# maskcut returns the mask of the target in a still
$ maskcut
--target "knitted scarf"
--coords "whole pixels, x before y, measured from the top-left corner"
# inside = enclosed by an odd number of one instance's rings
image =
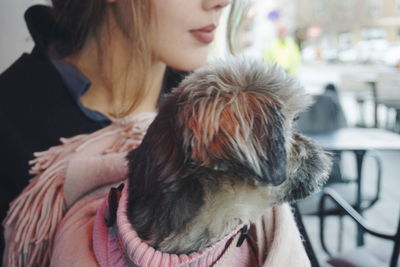
[[[3,224],[5,228],[6,248],[4,256],[4,266],[48,266],[57,227],[68,209],[76,199],[80,191],[85,190],[85,186],[75,187],[73,182],[69,181],[65,184],[68,169],[72,172],[79,172],[73,168],[69,168],[74,158],[81,156],[92,157],[103,155],[130,151],[139,145],[148,127],[155,117],[156,113],[141,113],[113,121],[111,125],[91,134],[85,134],[66,139],[61,137],[61,145],[53,147],[46,151],[35,153],[35,159],[29,163],[33,166],[30,171],[35,177],[31,179],[29,184],[17,198],[12,202],[7,216]],[[70,188],[70,194],[65,194],[66,187]],[[125,166],[120,166],[121,172],[125,171]],[[118,177],[123,180],[123,175]],[[98,180],[94,182],[100,184]],[[91,186],[86,184],[86,188]]]

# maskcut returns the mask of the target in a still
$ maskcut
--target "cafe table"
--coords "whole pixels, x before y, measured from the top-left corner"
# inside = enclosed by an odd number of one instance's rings
[[[400,150],[400,135],[383,129],[373,128],[342,128],[327,133],[307,134],[310,137],[325,150],[335,152],[349,151],[353,152],[356,158],[356,162],[357,178],[356,176],[357,187],[355,209],[362,214],[361,206],[362,198],[362,171],[365,154],[369,151],[389,151]],[[364,244],[363,233],[362,229],[358,226],[357,233],[357,245],[360,246]]]

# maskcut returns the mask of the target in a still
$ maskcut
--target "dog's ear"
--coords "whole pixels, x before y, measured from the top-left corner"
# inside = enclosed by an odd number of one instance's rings
[[[285,198],[281,201],[291,201],[303,198],[317,191],[328,178],[331,168],[331,159],[330,154],[324,151],[310,139],[300,134],[294,134],[292,140],[292,144],[289,156],[289,177],[287,183],[283,184],[287,191],[285,194],[280,194]]]
[[[173,181],[183,167],[184,169],[185,154],[182,149],[182,124],[177,117],[179,110],[176,95],[171,94],[166,97],[161,106],[158,114],[149,127],[146,134],[139,147],[128,154],[128,159],[130,171],[133,179],[141,179],[140,177],[147,177],[145,183],[155,183],[148,186],[154,186],[159,183],[167,183]],[[135,184],[142,181],[131,181]],[[141,175],[133,175],[139,171]],[[151,188],[145,188],[146,190]]]
[[[269,184],[278,185],[286,179],[287,173],[287,155],[286,150],[284,117],[280,111],[281,104],[271,96],[266,94],[265,90],[254,88],[240,92],[221,92],[221,90],[209,90],[207,95],[192,100],[188,100],[183,111],[184,117],[187,121],[184,131],[185,150],[191,151],[191,158],[194,162],[215,170],[230,171],[246,178],[254,178],[263,184]]]
[[[182,138],[183,126],[182,121],[179,117],[179,108],[184,100],[179,98],[179,94],[173,93],[166,97],[160,107],[158,115],[149,127],[145,136],[139,147],[129,153],[127,157],[129,166],[129,180],[128,217],[142,239],[151,240],[157,244],[165,235],[174,231],[178,231],[191,219],[202,204],[202,191],[199,180],[193,179],[187,179],[186,171],[188,167],[186,155],[182,149]]]

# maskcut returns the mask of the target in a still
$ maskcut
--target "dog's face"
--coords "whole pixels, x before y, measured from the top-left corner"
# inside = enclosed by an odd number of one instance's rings
[[[141,145],[128,156],[130,163],[130,193],[128,205],[131,211],[128,215],[143,239],[154,240],[153,245],[162,239],[162,233],[154,237],[155,232],[165,231],[164,237],[179,228],[186,227],[198,214],[203,207],[210,205],[209,200],[216,201],[210,194],[224,195],[224,183],[234,187],[248,186],[254,194],[263,194],[259,199],[268,199],[268,203],[259,203],[260,206],[290,201],[307,196],[317,190],[329,173],[330,163],[328,156],[308,139],[294,132],[294,120],[300,112],[306,109],[312,101],[297,81],[275,66],[266,67],[260,63],[238,59],[232,59],[227,61],[216,62],[195,72],[184,80],[164,101],[155,120],[150,127]],[[178,217],[169,221],[165,227],[149,220],[157,220],[157,216]]]

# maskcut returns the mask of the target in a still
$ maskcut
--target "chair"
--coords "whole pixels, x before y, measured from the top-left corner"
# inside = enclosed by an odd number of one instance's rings
[[[358,213],[334,190],[330,188],[324,188],[319,207],[320,227],[320,239],[322,247],[327,254],[331,257],[328,261],[331,265],[340,267],[373,266],[384,266],[399,267],[400,263],[398,260],[400,251],[400,217],[398,224],[396,233],[390,234],[375,230],[368,226],[367,221]],[[332,257],[332,253],[328,249],[325,243],[324,227],[326,214],[325,211],[326,202],[328,199],[332,200],[342,211],[344,213],[350,216],[365,232],[377,237],[393,241],[394,245],[392,250],[384,246],[376,247],[371,249],[366,246],[360,247],[355,250]]]
[[[362,204],[359,208],[357,205],[357,194],[359,185],[356,180],[345,178],[341,176],[340,168],[334,163],[333,168],[333,169],[337,168],[336,175],[334,170],[333,174],[325,187],[325,189],[331,189],[337,191],[345,201],[351,205],[353,209],[357,209],[362,212],[370,208],[379,201],[380,197],[382,176],[381,160],[376,154],[371,153],[367,155],[371,157],[376,161],[377,167],[376,190],[374,193],[369,195],[363,194],[361,198],[362,200]],[[339,225],[337,250],[342,252],[343,242],[343,219],[347,214],[345,213],[333,203],[333,201],[328,200],[325,206],[325,216],[334,216],[338,218]],[[320,216],[319,209],[319,203],[324,193],[320,192],[298,202],[299,209],[302,215],[309,215]],[[324,229],[320,230],[324,232]]]
[[[302,236],[303,244],[309,259],[312,267],[320,267],[320,265],[317,258],[313,248],[307,232],[302,219],[302,216],[296,203],[292,203],[291,205],[294,217],[301,236]]]
[[[313,96],[314,104],[310,108],[310,109],[302,113],[299,117],[297,121],[297,126],[299,131],[304,134],[311,134],[316,133],[327,132],[341,128],[346,127],[347,123],[340,103],[338,95],[332,84],[328,84],[325,89],[325,93],[318,95]]]
[[[315,102],[308,111],[300,115],[298,122],[299,131],[306,135],[316,133],[327,133],[347,126],[346,120],[342,109],[336,89],[333,85],[329,84],[325,87],[325,93],[314,98]],[[379,156],[376,153],[370,152],[366,155],[374,159],[377,168],[376,189],[374,194],[362,196],[359,183],[355,179],[351,179],[343,176],[341,165],[342,157],[342,152],[338,151],[331,151],[333,162],[332,170],[326,186],[336,190],[355,208],[361,212],[373,206],[380,199],[382,166]],[[298,201],[299,209],[303,215],[318,215],[318,208],[320,199],[322,194],[318,193],[302,201]],[[327,214],[337,216],[339,220],[339,235],[338,250],[340,251],[342,247],[342,239],[343,217],[345,214],[332,203],[329,203]],[[357,191],[362,197],[363,203],[359,207],[357,203]]]
[[[376,83],[376,90],[375,109],[380,105],[386,107],[387,111],[391,110],[394,111],[394,116],[392,120],[387,115],[386,122],[386,128],[393,131],[400,132],[400,76],[398,72],[394,73],[383,73],[378,76]]]
[[[372,74],[368,73],[356,73],[358,74],[350,73],[346,73],[341,75],[340,79],[341,85],[341,92],[348,92],[353,94],[357,103],[358,107],[358,118],[357,127],[367,127],[364,114],[364,107],[366,102],[373,99],[373,91],[371,87],[368,82],[371,78]]]

